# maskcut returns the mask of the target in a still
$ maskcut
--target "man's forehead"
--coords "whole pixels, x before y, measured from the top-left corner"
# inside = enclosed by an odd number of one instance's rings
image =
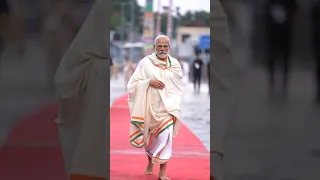
[[[169,40],[166,38],[159,38],[158,40],[157,38],[156,44],[167,44],[168,45],[169,44]]]

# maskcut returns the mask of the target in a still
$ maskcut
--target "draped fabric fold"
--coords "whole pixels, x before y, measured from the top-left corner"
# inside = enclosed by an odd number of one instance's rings
[[[56,72],[55,77],[55,81],[59,104],[59,115],[55,122],[58,122],[61,145],[65,163],[66,170],[69,180],[71,175],[86,175],[86,177],[101,178],[108,179],[109,169],[109,157],[107,156],[109,140],[108,135],[109,135],[107,117],[109,109],[109,86],[108,82],[110,59],[108,45],[109,41],[108,14],[107,8],[109,5],[106,0],[97,0],[92,9],[75,38],[64,55]]]
[[[177,59],[169,56],[165,63],[157,59],[156,54],[152,54],[142,59],[133,75],[131,77],[127,86],[128,94],[128,101],[131,115],[130,120],[130,141],[132,145],[138,148],[142,148],[150,142],[150,138],[158,135],[166,129],[173,125],[173,137],[175,137],[178,133],[180,125],[180,106],[182,99],[182,78],[181,67]],[[155,89],[149,86],[149,81],[152,79],[157,79],[165,83],[165,88],[162,90]],[[154,104],[163,104],[165,111],[160,112],[158,108],[154,108]]]
[[[211,6],[211,40],[213,56],[210,65],[210,79],[213,83],[210,83],[211,99],[213,99],[212,103],[210,103],[211,113],[210,117],[211,121],[211,132],[212,136],[210,140],[210,149],[217,152],[224,153],[225,149],[225,140],[227,136],[233,122],[236,111],[236,104],[234,100],[233,83],[234,83],[235,67],[233,63],[231,48],[231,42],[229,29],[227,16],[224,11],[219,0],[213,0]]]
[[[211,16],[211,46],[213,54],[210,61],[210,95],[212,100],[210,103],[211,114],[210,112],[210,124],[211,128],[210,144],[211,153],[210,158],[211,179],[221,180],[223,179],[222,172],[222,158],[220,154],[224,155],[225,151],[226,137],[227,139],[228,134],[235,117],[237,107],[235,101],[233,86],[235,69],[232,58],[230,34],[229,29],[227,16],[224,11],[219,0],[213,0],[211,3],[211,8],[210,12]]]

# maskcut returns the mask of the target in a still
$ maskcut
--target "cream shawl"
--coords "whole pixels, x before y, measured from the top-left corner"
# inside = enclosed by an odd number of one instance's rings
[[[236,111],[236,105],[234,97],[233,87],[234,77],[235,68],[233,62],[231,48],[231,42],[228,24],[228,20],[226,15],[219,1],[220,0],[213,0],[211,7],[211,41],[213,52],[214,57],[211,57],[210,69],[210,79],[213,83],[210,83],[210,88],[211,92],[210,94],[212,101],[210,104],[211,108],[211,112],[210,116],[211,122],[211,128],[210,149],[224,154],[226,138],[233,122]]]
[[[175,137],[179,131],[180,123],[180,107],[182,99],[182,73],[180,64],[177,59],[169,56],[166,64],[159,60],[154,53],[142,59],[130,79],[127,86],[128,94],[128,101],[131,115],[130,122],[130,141],[133,146],[140,148],[144,146],[148,141],[150,134],[155,134],[154,127],[162,123],[161,129],[162,128],[168,127],[169,124],[164,124],[168,115],[173,115],[173,120],[174,132],[173,136]],[[149,81],[152,79],[157,79],[165,83],[165,88],[162,90],[157,90],[166,109],[167,115],[163,114],[163,116],[155,116],[151,108],[150,100],[152,100],[151,93],[151,87],[149,87]]]
[[[108,122],[109,102],[109,70],[110,60],[108,44],[109,44],[108,12],[107,8],[109,5],[106,0],[98,0],[87,17],[77,35],[67,51],[64,55],[58,68],[55,75],[55,81],[59,102],[59,116],[56,121],[59,126],[59,132],[66,170],[69,179],[71,174],[78,174],[96,177],[109,178],[109,160],[107,156],[109,140]]]

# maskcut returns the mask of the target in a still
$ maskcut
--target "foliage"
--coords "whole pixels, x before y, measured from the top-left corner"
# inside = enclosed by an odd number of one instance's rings
[[[203,11],[198,11],[194,12],[188,11],[183,15],[177,16],[173,16],[172,22],[173,24],[173,37],[175,37],[175,29],[179,26],[183,26],[183,25],[192,21],[202,21],[206,23],[206,24],[210,24],[210,13]],[[167,21],[167,14],[161,14],[161,32],[165,33],[166,31],[167,25],[166,27]],[[155,23],[156,21],[157,13],[155,13],[155,18],[154,16]]]
[[[125,24],[126,24],[130,23],[130,16],[131,0],[111,0],[111,11],[110,28],[113,30],[120,30],[121,26],[121,3],[126,4],[123,6],[124,10],[124,14]],[[173,16],[173,36],[177,26],[185,24],[191,21],[202,21],[208,24],[210,24],[210,12],[201,11],[197,11],[193,12],[189,11],[185,13],[185,14],[177,16],[178,15]],[[143,12],[143,8],[138,5],[136,1],[135,2],[135,28],[138,32],[142,33],[144,15]],[[167,18],[167,14],[163,13],[161,15],[161,32],[165,33],[166,31]],[[156,12],[154,15],[155,24],[156,24],[156,20],[157,14]]]
[[[121,24],[121,4],[123,4],[124,15],[124,19],[125,23],[126,24],[130,23],[131,1],[132,0],[111,0],[111,16],[110,27],[112,30],[116,30]],[[134,6],[135,12],[135,18],[134,22],[140,32],[142,29],[142,21],[141,23],[143,17],[142,8],[138,5],[136,1],[135,2],[135,8]]]

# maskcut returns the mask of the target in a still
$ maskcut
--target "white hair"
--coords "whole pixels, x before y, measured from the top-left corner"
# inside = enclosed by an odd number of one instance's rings
[[[162,38],[166,38],[169,42],[169,46],[170,44],[170,40],[168,36],[164,35],[160,35],[156,37],[154,41],[154,45],[156,45],[156,43],[158,40],[158,39]]]

